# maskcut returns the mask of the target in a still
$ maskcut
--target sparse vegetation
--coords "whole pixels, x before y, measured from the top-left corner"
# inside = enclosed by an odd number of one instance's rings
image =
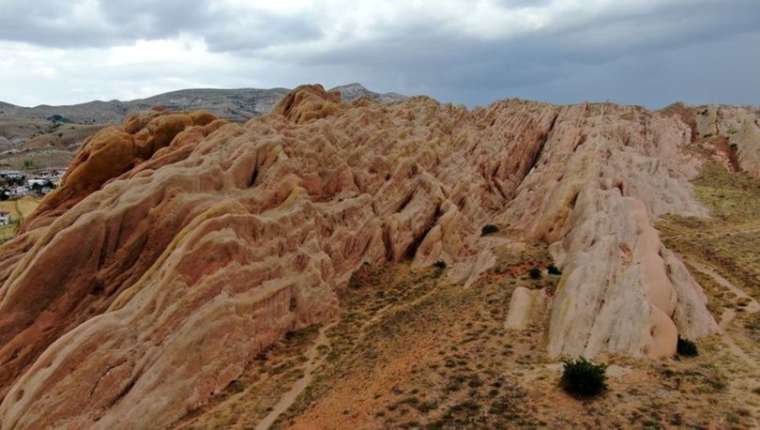
[[[497,233],[499,230],[498,226],[497,226],[493,224],[488,224],[484,226],[483,225],[481,232],[481,236],[485,236]]]
[[[463,428],[564,428],[572,424],[580,428],[662,428],[670,425],[687,428],[705,428],[728,419],[725,408],[707,408],[703,405],[723,401],[736,391],[725,363],[714,362],[709,339],[699,344],[703,356],[692,360],[643,362],[615,357],[610,359],[636,376],[629,379],[612,378],[611,372],[589,372],[609,386],[610,395],[594,396],[572,394],[580,399],[594,398],[594,402],[556,402],[556,396],[546,394],[557,389],[557,375],[546,367],[553,361],[545,356],[545,325],[535,323],[523,331],[504,331],[508,300],[517,286],[533,287],[553,281],[532,281],[524,271],[540,261],[551,261],[545,249],[537,245],[515,251],[507,247],[495,249],[502,271],[489,271],[469,290],[442,280],[434,263],[427,269],[413,269],[406,262],[396,266],[367,266],[354,276],[355,287],[340,291],[340,321],[326,332],[329,342],[318,349],[324,360],[313,381],[272,429],[332,427],[452,429]],[[253,426],[292,384],[302,362],[283,360],[293,354],[273,348],[263,361],[258,361],[240,378],[245,390],[233,396],[238,387],[233,384],[215,407],[206,409],[205,419],[185,428],[223,428]],[[751,427],[752,419],[735,413],[736,427]],[[751,383],[744,393],[752,398],[760,400],[760,387]],[[366,386],[368,378],[383,384]],[[666,393],[653,399],[652,392]],[[368,415],[357,408],[368,408]],[[294,341],[288,335],[283,342]]]
[[[529,274],[530,278],[536,280],[541,278],[542,277],[542,273],[541,269],[537,267],[534,267],[529,270]]]
[[[443,270],[447,268],[447,266],[446,262],[442,260],[437,260],[433,265],[436,269]]]
[[[48,117],[47,120],[51,122],[60,124],[61,123],[68,123],[72,122],[71,120],[59,114],[55,114],[53,115]]]
[[[690,357],[694,357],[698,355],[698,348],[694,342],[683,338],[679,336],[677,343],[677,354],[680,356]]]
[[[756,313],[746,319],[747,320],[744,325],[745,328],[748,332],[749,337],[756,342],[760,342],[760,313]]]
[[[568,360],[564,361],[563,373],[561,379],[561,386],[568,393],[577,397],[592,397],[600,394],[607,388],[606,379],[606,364],[596,364],[583,357],[573,360]]]

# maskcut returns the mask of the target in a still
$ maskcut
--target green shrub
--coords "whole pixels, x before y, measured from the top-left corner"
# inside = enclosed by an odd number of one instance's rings
[[[593,397],[603,392],[607,388],[606,381],[606,364],[596,364],[582,357],[575,360],[565,360],[563,372],[561,379],[561,385],[564,390],[570,394],[577,397]]]
[[[542,277],[542,273],[540,268],[536,267],[534,267],[530,269],[529,274],[530,278],[535,279],[539,279]]]
[[[433,265],[436,269],[443,270],[447,268],[447,266],[446,262],[442,260],[437,260]]]
[[[561,275],[562,273],[560,269],[556,266],[554,264],[550,264],[548,267],[548,273],[551,275]]]
[[[481,236],[485,236],[496,233],[499,231],[499,227],[493,224],[488,224],[484,226],[483,225],[481,232]]]
[[[245,391],[245,386],[241,381],[236,379],[236,380],[231,381],[227,387],[226,390],[231,393],[239,393]]]
[[[691,357],[698,356],[698,348],[694,342],[687,339],[682,338],[679,336],[677,343],[677,354],[681,356]]]

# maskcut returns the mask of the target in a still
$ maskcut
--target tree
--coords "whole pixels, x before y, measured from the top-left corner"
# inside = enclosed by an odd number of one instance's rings
[[[593,397],[603,392],[607,388],[606,381],[606,364],[596,364],[583,357],[573,360],[568,360],[564,361],[563,374],[561,378],[561,385],[564,390],[570,394],[577,397]]]

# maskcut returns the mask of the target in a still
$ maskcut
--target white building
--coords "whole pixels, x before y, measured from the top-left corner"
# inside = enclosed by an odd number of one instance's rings
[[[31,178],[27,180],[27,186],[31,188],[32,188],[36,185],[40,187],[46,186],[51,182],[47,179],[43,178]]]
[[[0,226],[5,226],[10,224],[10,213],[5,211],[0,211]]]
[[[0,179],[13,180],[22,180],[26,177],[25,176],[22,172],[13,170],[0,170]]]
[[[11,198],[19,198],[29,194],[30,193],[30,189],[28,187],[24,186],[15,186],[17,187],[13,187],[9,190]]]

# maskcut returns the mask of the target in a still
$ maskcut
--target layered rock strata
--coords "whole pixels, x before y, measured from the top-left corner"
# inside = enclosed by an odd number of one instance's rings
[[[677,335],[693,338],[718,331],[706,308],[704,294],[677,257],[662,245],[652,224],[660,214],[708,215],[694,197],[689,183],[702,161],[691,151],[695,130],[681,115],[606,104],[562,106],[509,99],[472,112],[420,96],[387,106],[364,98],[347,104],[318,86],[304,86],[283,99],[272,114],[238,125],[220,121],[207,114],[155,114],[131,118],[122,127],[104,130],[86,143],[57,192],[47,198],[26,224],[22,235],[0,247],[0,346],[0,428],[135,428],[135,419],[158,428],[169,425],[220,392],[243,371],[247,362],[285,333],[332,318],[339,306],[336,293],[364,263],[377,264],[409,260],[418,267],[446,261],[449,280],[467,287],[494,263],[490,239],[480,236],[482,225],[496,223],[510,240],[547,242],[564,274],[552,300],[548,349],[551,355],[593,355],[604,352],[657,357],[674,353]],[[757,151],[758,142],[749,138],[747,152]]]

